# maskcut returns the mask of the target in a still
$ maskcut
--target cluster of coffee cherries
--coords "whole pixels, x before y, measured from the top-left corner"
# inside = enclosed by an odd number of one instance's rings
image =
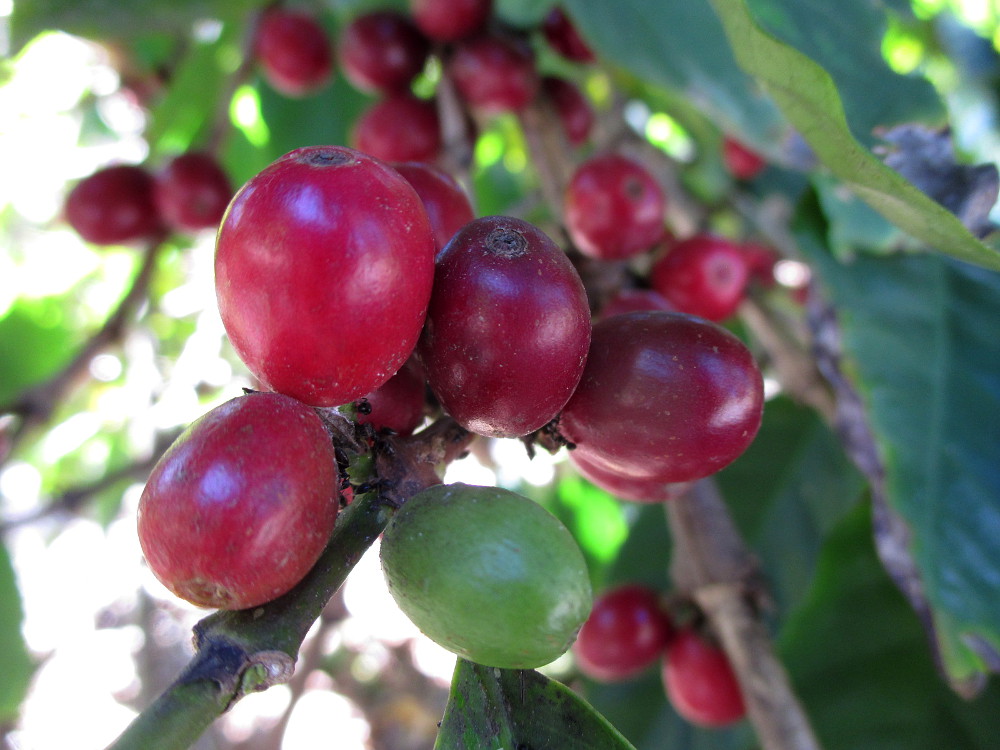
[[[680,716],[699,726],[719,727],[731,724],[743,718],[746,712],[741,690],[725,652],[693,623],[680,627],[676,627],[658,591],[642,584],[630,583],[612,587],[596,598],[590,615],[572,645],[576,663],[583,674],[599,682],[616,683],[633,679],[655,665],[659,664],[666,695]]]

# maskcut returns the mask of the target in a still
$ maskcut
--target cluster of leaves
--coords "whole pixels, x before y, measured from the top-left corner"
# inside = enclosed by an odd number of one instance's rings
[[[678,182],[716,229],[764,237],[810,265],[818,285],[808,316],[817,366],[831,382],[838,406],[832,424],[784,394],[769,402],[760,434],[749,452],[719,476],[719,485],[745,538],[759,558],[775,604],[770,616],[780,655],[825,747],[848,748],[891,744],[909,747],[987,747],[1000,728],[1000,690],[987,677],[1000,667],[1000,475],[994,430],[1000,414],[1000,348],[990,326],[1000,313],[1000,256],[987,214],[996,197],[996,173],[957,165],[939,130],[949,123],[960,146],[967,136],[951,102],[969,91],[940,91],[925,76],[896,74],[881,55],[887,29],[923,34],[927,62],[945,60],[970,87],[1000,80],[1000,58],[986,44],[988,64],[973,72],[963,68],[984,40],[941,19],[921,20],[905,2],[767,0],[651,3],[640,0],[568,0],[563,4],[602,60],[601,68],[581,74],[600,111],[616,116],[623,98],[657,114],[642,123],[643,135],[676,158]],[[209,138],[239,59],[250,0],[128,3],[109,15],[99,0],[16,2],[12,20],[15,45],[53,27],[97,39],[122,39],[147,69],[170,69],[145,131],[153,160]],[[575,531],[599,585],[636,580],[667,591],[671,538],[661,508],[626,506],[569,473],[548,489],[531,491]],[[315,98],[289,101],[253,79],[233,94],[234,129],[221,154],[236,185],[293,147],[343,142],[367,100],[340,79]],[[511,714],[491,715],[502,704],[526,726],[516,707],[545,704],[553,710],[531,726],[539,748],[562,710],[582,715],[575,698],[535,675],[498,678],[463,663],[456,675],[454,699],[442,733],[446,747],[488,736],[506,747]],[[599,686],[580,680],[581,693],[636,747],[740,748],[754,745],[746,727],[710,732],[692,729],[668,708],[655,673],[623,686]],[[61,300],[16,302],[0,321],[0,404],[12,403],[25,388],[56,372],[88,334],[79,325],[42,325]],[[531,200],[538,177],[524,167],[524,140],[513,118],[499,118],[480,136],[473,176],[480,214],[530,212],[543,223],[554,217]],[[21,635],[16,581],[5,552],[0,548],[1,721],[16,717],[32,668]],[[161,255],[148,317],[162,357],[177,356],[194,324],[156,314],[157,300],[183,277],[183,246]],[[733,187],[717,156],[723,132],[739,135],[774,165],[750,184]],[[497,11],[510,23],[528,25],[542,18],[552,3],[539,0],[500,0]],[[69,485],[83,459],[72,455],[50,470],[47,491]],[[599,748],[621,746],[616,732],[599,722],[586,733]],[[189,40],[190,25],[207,17],[222,20],[221,33]],[[106,449],[109,471],[130,461],[127,443],[111,441]],[[109,520],[118,510],[120,485],[100,494],[99,515]],[[341,24],[372,3],[336,3],[328,17]],[[77,394],[59,408],[67,415],[87,400]],[[892,169],[877,157],[876,147],[891,151]],[[670,122],[675,137],[659,134],[657,123]],[[17,449],[27,459],[38,456],[30,443]],[[984,101],[996,123],[996,94]]]

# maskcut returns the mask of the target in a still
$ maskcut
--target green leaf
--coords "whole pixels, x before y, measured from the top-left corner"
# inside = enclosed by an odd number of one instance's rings
[[[575,750],[628,750],[632,747],[613,726],[571,690],[533,670],[509,670],[487,667],[459,659],[456,666],[449,701],[434,750],[480,750],[484,748],[502,748],[506,750],[558,750],[571,747]]]
[[[78,338],[69,327],[64,308],[64,300],[57,298],[43,298],[35,300],[22,300],[15,304],[5,317],[0,318],[0,349],[5,353],[0,358],[0,404],[7,404],[29,386],[53,374],[69,359],[69,355]]]
[[[739,63],[770,96],[787,119],[801,134],[825,166],[871,206],[900,228],[943,253],[993,269],[1000,269],[1000,253],[977,240],[954,215],[873,156],[852,134],[835,81],[819,64],[797,50],[783,43],[762,29],[751,15],[744,0],[710,0],[722,21]]]
[[[21,633],[23,614],[20,596],[8,553],[4,545],[0,544],[0,674],[4,677],[0,681],[0,724],[6,724],[16,719],[19,707],[26,694],[34,666]]]
[[[806,604],[787,621],[779,640],[779,652],[825,750],[938,750],[984,750],[995,747],[1000,731],[1000,685],[995,684],[974,702],[964,701],[951,692],[937,676],[922,630],[912,611],[881,568],[872,544],[871,505],[862,504],[837,526],[822,549],[816,579]]]
[[[1000,654],[1000,559],[997,542],[1000,525],[1000,470],[997,455],[997,426],[1000,422],[1000,340],[995,333],[1000,314],[1000,275],[938,256],[857,257],[851,264],[837,262],[821,246],[822,231],[803,214],[795,228],[800,247],[814,264],[839,313],[848,371],[861,395],[882,463],[889,506],[904,520],[911,537],[910,552],[921,575],[923,591],[934,612],[935,633],[948,673],[957,683],[973,678]]]

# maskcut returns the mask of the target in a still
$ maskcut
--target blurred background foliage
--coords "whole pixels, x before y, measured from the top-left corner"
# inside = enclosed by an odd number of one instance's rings
[[[747,3],[626,0],[569,0],[564,4],[602,62],[585,68],[564,62],[533,36],[541,69],[573,77],[593,101],[606,143],[621,126],[663,155],[687,200],[698,207],[688,225],[742,238],[777,240],[811,266],[825,297],[841,316],[844,368],[860,394],[884,464],[885,487],[873,487],[817,413],[779,393],[769,401],[761,434],[749,451],[718,477],[733,514],[762,564],[774,599],[768,618],[791,676],[826,748],[988,748],[1000,737],[1000,687],[989,677],[1000,655],[1000,349],[998,275],[949,258],[978,243],[971,235],[929,251],[845,187],[846,141],[834,131],[799,135],[766,87],[736,62],[762,32],[822,65],[835,83],[839,101],[820,91],[823,105],[842,104],[850,136],[868,149],[884,144],[878,133],[905,122],[949,128],[960,164],[1000,162],[1000,8],[986,0],[751,0]],[[184,664],[186,632],[198,614],[172,600],[143,570],[134,537],[134,511],[145,470],[177,430],[251,383],[227,343],[214,307],[211,236],[172,236],[158,252],[149,290],[118,341],[95,355],[40,422],[21,435],[17,416],[0,416],[0,725],[10,748],[102,747]],[[0,0],[4,57],[0,72],[0,404],[9,408],[62,370],[111,315],[134,282],[143,257],[135,248],[94,248],[80,241],[59,218],[63,196],[74,181],[115,160],[155,166],[225,130],[222,161],[237,186],[289,149],[317,143],[349,143],[352,124],[370,100],[339,77],[319,95],[290,101],[253,75],[233,89],[252,0],[137,0],[112,7],[102,0]],[[294,714],[319,716],[344,730],[344,747],[417,748],[432,742],[450,667],[388,614],[348,591],[316,638],[303,683],[244,701],[205,742],[205,747],[297,747]],[[639,580],[667,592],[670,542],[662,509],[621,502],[576,476],[561,456],[528,462],[516,441],[462,462],[453,475],[520,488],[565,520],[584,548],[597,587]],[[600,686],[580,677],[568,657],[547,670],[577,688],[639,748],[747,748],[755,745],[747,725],[719,731],[694,730],[668,707],[656,671],[626,685]],[[501,116],[480,125],[471,177],[478,213],[523,215],[559,237],[558,214],[539,198],[539,183],[517,118]],[[871,518],[880,490],[911,532],[909,551],[922,576],[930,621],[921,621],[879,564]],[[767,171],[747,184],[735,184],[724,168],[718,150],[725,134],[737,136],[769,159]],[[404,3],[369,0],[314,1],[333,34],[360,11]],[[545,0],[498,0],[498,14],[511,24],[530,30],[553,5]],[[817,93],[787,70],[773,70],[800,103]],[[725,33],[747,8],[759,26],[743,36]],[[430,65],[416,88],[429,93],[441,71]],[[937,223],[938,214],[920,207],[906,209],[918,222]],[[785,294],[769,302],[788,315],[802,315]]]

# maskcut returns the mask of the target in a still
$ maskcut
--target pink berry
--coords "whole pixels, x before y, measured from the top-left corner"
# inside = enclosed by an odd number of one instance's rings
[[[571,145],[580,145],[588,139],[594,123],[594,113],[592,107],[576,85],[566,79],[553,76],[547,76],[542,79],[542,89],[545,95],[550,99],[554,106],[562,124],[568,140]]]
[[[64,210],[65,219],[84,240],[99,245],[125,244],[151,238],[162,231],[162,221],[154,200],[154,182],[152,176],[142,167],[130,165],[118,165],[101,169],[80,181],[68,194]]]
[[[422,71],[430,49],[429,41],[404,14],[387,10],[370,12],[358,17],[345,28],[340,38],[339,55],[344,74],[355,87],[362,91],[392,93],[407,90],[415,77]]]
[[[313,93],[328,83],[333,72],[333,51],[326,31],[313,16],[306,13],[275,6],[265,11],[260,20],[255,41],[255,52],[264,75],[273,88],[287,96],[300,97]]]
[[[157,207],[168,225],[181,231],[194,232],[204,229],[217,227],[233,195],[233,188],[227,175],[214,157],[207,153],[189,152],[175,158],[155,177],[154,196]]]
[[[441,146],[440,122],[435,103],[431,100],[420,99],[408,93],[398,93],[387,97],[369,107],[357,120],[352,135],[352,144],[356,149],[383,161],[432,161],[438,156]]]
[[[740,688],[726,654],[719,648],[706,640],[692,629],[683,629],[675,634],[666,651],[662,672],[664,685],[667,695],[678,714],[694,724],[707,727],[720,727],[734,723],[745,716],[746,708]]]
[[[539,89],[540,81],[535,65],[534,55],[528,46],[494,35],[483,34],[457,43],[447,64],[447,71],[462,98],[473,108],[488,115],[504,112],[516,112],[525,108],[535,97]]]
[[[718,322],[731,317],[745,297],[749,274],[748,258],[738,245],[724,238],[702,234],[677,243],[651,268],[650,281],[653,287],[665,297],[680,311]]]
[[[492,0],[410,0],[409,5],[415,23],[429,38],[443,42],[456,41],[479,31],[485,24],[492,10]]]
[[[433,230],[438,252],[447,244],[458,230],[474,219],[474,213],[469,197],[455,179],[441,169],[425,163],[413,162],[391,164],[414,188],[423,203]]]
[[[546,16],[542,27],[543,33],[550,45],[562,56],[572,61],[585,63],[594,62],[596,58],[593,52],[587,44],[580,36],[577,30],[562,8],[556,7]]]

